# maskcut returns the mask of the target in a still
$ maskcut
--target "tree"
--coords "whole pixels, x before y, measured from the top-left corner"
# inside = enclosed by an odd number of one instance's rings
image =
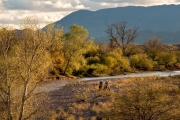
[[[13,53],[14,55],[13,48],[16,43],[16,34],[12,27],[7,27],[1,26],[0,31],[0,99],[1,105],[0,103],[0,108],[4,106],[4,114],[8,113],[6,114],[8,115],[4,115],[5,117],[5,119],[12,119],[11,108],[12,101],[10,100],[12,99],[11,92],[12,83],[15,77],[11,72],[15,72],[15,68],[16,68],[13,63],[14,63],[13,58],[14,58]]]
[[[147,58],[149,57],[145,54],[136,54],[138,55],[134,55],[130,56],[130,59],[131,65],[134,69],[134,67],[147,70],[152,70],[153,68],[153,62],[151,58]]]
[[[26,102],[31,98],[33,93],[34,93],[35,89],[38,84],[43,78],[44,77],[48,67],[50,63],[49,55],[47,51],[47,47],[49,43],[49,40],[44,38],[43,32],[40,29],[38,23],[38,19],[33,17],[28,17],[24,19],[21,22],[22,31],[19,37],[20,39],[18,44],[16,53],[17,59],[17,64],[19,69],[17,70],[19,77],[18,79],[21,81],[22,89],[21,87],[22,94],[19,105],[19,111],[18,118],[19,120],[31,117],[32,113],[37,110],[36,108],[33,112],[26,116],[25,110],[26,108]]]
[[[177,59],[176,54],[167,52],[163,52],[158,56],[157,60],[160,65],[165,65],[167,68],[169,64],[170,66],[176,63],[177,61]]]
[[[121,49],[117,48],[118,49],[115,49],[108,53],[107,54],[104,59],[104,63],[110,70],[111,72],[109,73],[113,75],[123,73],[131,70],[130,63],[127,58],[122,55],[122,53]]]
[[[162,53],[163,48],[164,50],[163,44],[161,40],[155,36],[152,36],[154,37],[150,37],[147,41],[145,41],[144,45],[144,49],[147,54],[151,57],[154,62],[161,51]]]
[[[139,28],[135,27],[131,29],[127,29],[126,24],[126,22],[124,21],[122,22],[113,24],[107,27],[109,28],[106,31],[107,33],[110,37],[110,43],[112,46],[116,46],[116,45],[121,48],[123,55],[125,56],[127,55],[126,50],[130,43],[132,43],[135,37],[136,39],[137,35],[137,31],[138,29]]]
[[[58,69],[59,70],[62,69],[62,65],[63,65],[65,60],[63,54],[64,38],[64,32],[63,28],[61,29],[56,29],[54,24],[52,23],[49,24],[44,28],[46,39],[49,39],[50,43],[48,47],[48,50],[51,56],[52,64],[53,64],[51,68],[50,69],[50,73],[53,75],[58,75],[59,73]]]
[[[164,47],[167,52],[171,52],[179,50],[178,49],[178,47],[174,45],[170,44],[165,44]]]
[[[49,43],[49,39],[45,39],[45,33],[39,29],[38,22],[37,18],[31,17],[27,17],[21,21],[21,27],[22,29],[18,36],[13,37],[9,34],[5,35],[3,33],[3,39],[1,39],[1,45],[5,46],[1,48],[1,60],[0,64],[3,65],[0,67],[1,73],[0,81],[2,81],[0,84],[0,92],[1,98],[3,98],[7,104],[5,104],[7,112],[3,114],[5,114],[3,119],[10,119],[8,120],[15,119],[20,120],[25,119],[29,119],[40,111],[38,102],[44,99],[43,97],[39,100],[41,93],[37,93],[36,89],[38,84],[45,76],[45,74],[50,63],[49,55],[47,51],[47,47]],[[12,44],[13,41],[17,44]]]
[[[93,39],[88,39],[88,32],[83,26],[73,25],[70,28],[70,32],[69,32],[66,34],[65,34],[63,51],[64,55],[65,61],[64,61],[63,74],[66,74],[69,69],[70,74],[71,72],[72,74],[72,70],[74,67],[77,71],[85,62],[85,60],[83,56],[82,55],[86,53],[94,45],[93,43]],[[71,69],[68,67],[71,66]]]
[[[127,47],[127,51],[126,52],[128,57],[132,55],[136,55],[139,54],[144,53],[144,51],[141,45],[135,44],[131,44]]]

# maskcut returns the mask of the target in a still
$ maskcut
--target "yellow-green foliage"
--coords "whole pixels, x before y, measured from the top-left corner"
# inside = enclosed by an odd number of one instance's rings
[[[137,44],[129,44],[129,46],[127,46],[127,50],[126,51],[128,56],[134,55],[142,53],[144,53],[143,49],[142,48],[142,47]]]
[[[95,57],[89,57],[87,58],[88,64],[99,63],[100,62],[100,58],[97,56],[93,56]]]
[[[97,48],[96,47],[93,42],[93,38],[87,39],[88,35],[88,31],[83,26],[73,25],[70,27],[70,31],[66,34],[64,36],[63,52],[64,58],[65,60],[63,65],[61,69],[63,72],[63,74],[71,75],[72,73],[77,71],[86,64],[86,62],[83,55],[84,54],[90,50],[93,49]]]
[[[112,67],[114,67],[117,63],[117,62],[116,58],[109,56],[108,56],[104,59],[105,65],[106,65],[111,68]]]
[[[178,51],[177,53],[176,51],[177,62],[180,63],[180,51]]]
[[[139,56],[137,55],[133,55],[130,57],[131,65],[132,67],[136,67],[140,60]]]
[[[38,19],[33,17],[27,17],[21,21],[21,32],[17,35],[14,30],[4,28],[0,29],[0,66],[0,90],[1,88],[0,95],[0,99],[2,98],[6,103],[6,115],[7,119],[29,119],[34,117],[38,112],[42,110],[42,106],[37,105],[40,94],[35,94],[36,87],[40,81],[44,79],[44,78],[47,73],[49,66],[51,63],[49,52],[47,50],[50,43],[50,40],[46,38],[46,32],[43,32],[39,27],[38,23]]]
[[[162,52],[161,55],[160,53],[157,59],[158,63],[160,64],[167,65],[171,65],[177,62],[177,58],[175,54],[173,53],[166,52]]]
[[[153,69],[153,65],[154,65],[153,61],[149,58],[148,57],[146,54],[137,54],[139,55],[134,55],[130,57],[131,66],[134,67],[142,69],[151,70]]]
[[[108,67],[102,64],[93,64],[89,66],[90,69],[94,69],[93,70],[92,74],[96,76],[99,76],[106,75],[110,72],[109,71]]]
[[[114,74],[118,74],[125,71],[130,71],[131,69],[130,64],[127,58],[123,56],[121,51],[118,47],[118,49],[115,49],[107,54],[107,55],[104,59],[104,64],[109,68],[111,72],[109,73]]]

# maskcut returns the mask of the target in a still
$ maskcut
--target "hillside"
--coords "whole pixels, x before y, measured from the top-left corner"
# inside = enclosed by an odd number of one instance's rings
[[[72,13],[60,20],[55,22],[56,26],[62,26],[66,29],[64,30],[67,31],[71,25],[75,24],[84,26],[89,32],[89,37],[94,37],[96,41],[100,41],[107,42],[108,38],[108,36],[106,32],[107,26],[108,25],[122,21],[127,21],[127,27],[132,28],[132,27],[136,27],[140,28],[138,33],[139,35],[135,40],[136,43],[143,43],[148,37],[156,35],[158,37],[162,39],[164,43],[167,43],[176,44],[180,43],[180,15],[179,13],[180,9],[180,5],[160,5],[162,6],[141,7],[130,6],[126,7],[110,8],[96,11],[80,10]]]

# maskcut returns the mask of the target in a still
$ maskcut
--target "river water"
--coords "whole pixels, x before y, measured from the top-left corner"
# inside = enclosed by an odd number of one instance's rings
[[[53,81],[43,82],[38,86],[37,91],[38,92],[46,92],[56,90],[61,88],[67,84],[80,81],[86,81],[99,80],[103,80],[118,79],[132,77],[141,77],[156,76],[164,77],[169,76],[180,75],[180,71],[172,71],[164,72],[160,72],[154,71],[156,72],[149,72],[137,73],[133,73],[125,75],[118,76],[114,76],[98,77],[89,77],[81,78],[66,80],[59,80]]]

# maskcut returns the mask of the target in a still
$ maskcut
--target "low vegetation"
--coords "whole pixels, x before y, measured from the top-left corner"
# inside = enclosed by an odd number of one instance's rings
[[[101,119],[119,120],[120,119],[124,120],[128,119],[137,120],[152,120],[156,119],[163,120],[169,120],[180,119],[180,114],[179,116],[180,108],[179,104],[180,98],[180,89],[179,91],[180,79],[178,75],[174,77],[168,77],[164,78],[158,77],[134,78],[130,78],[117,80],[109,80],[111,90],[99,90],[98,85],[98,81],[80,84],[78,83],[73,86],[69,87],[65,87],[61,90],[51,92],[52,99],[55,100],[50,104],[53,104],[52,111],[58,111],[57,107],[61,106],[63,108],[56,113],[53,112],[49,114],[53,119],[68,119],[69,115],[73,119],[88,119],[92,120]],[[69,100],[68,104],[58,105],[57,102],[65,103],[67,96]],[[89,85],[89,91],[85,93],[84,89]],[[64,94],[63,91],[67,91],[66,92],[66,95],[62,97],[61,95]],[[73,93],[69,94],[73,88]],[[56,98],[52,95],[56,94]]]
[[[112,91],[99,91],[97,83],[93,84],[79,83],[70,84],[64,87],[62,93],[63,95],[57,101],[55,96],[52,97],[52,93],[41,93],[37,91],[37,86],[41,81],[54,78],[57,80],[66,77],[103,76],[125,74],[128,72],[133,72],[155,70],[172,70],[180,68],[180,46],[163,44],[159,38],[155,37],[151,37],[142,45],[134,44],[133,41],[135,37],[137,37],[138,28],[127,29],[125,21],[108,26],[107,34],[109,34],[109,43],[95,43],[93,38],[89,38],[88,34],[88,30],[83,27],[75,24],[71,26],[68,32],[66,32],[62,29],[55,29],[54,24],[50,24],[40,30],[37,17],[28,17],[20,21],[20,30],[16,30],[9,26],[0,26],[0,119],[11,120],[40,119],[76,119],[91,118],[92,120],[99,117],[118,119],[138,119],[142,120],[149,119],[178,119],[179,105],[179,86],[176,85],[179,81],[175,84],[172,79],[168,80],[165,78],[151,78],[121,81],[116,81],[117,85],[112,82]],[[67,90],[67,94],[63,94],[64,90]],[[118,34],[114,33],[115,30]],[[59,104],[61,103],[66,105]]]

